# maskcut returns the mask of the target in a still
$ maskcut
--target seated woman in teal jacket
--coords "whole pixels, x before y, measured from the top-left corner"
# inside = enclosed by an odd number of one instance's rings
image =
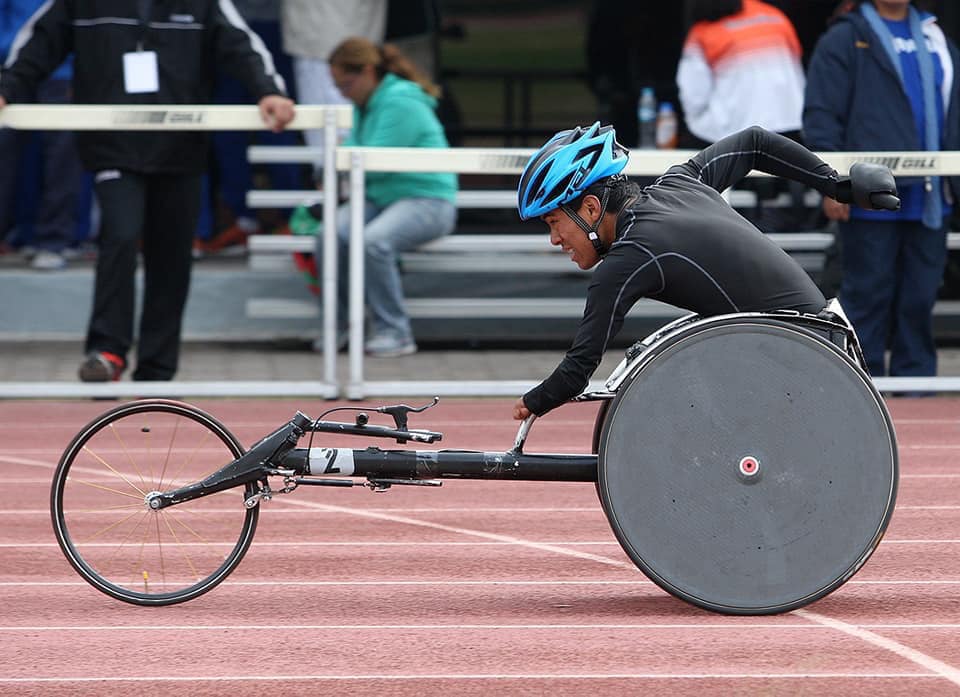
[[[367,355],[383,357],[412,354],[417,350],[406,310],[397,259],[398,255],[451,232],[456,222],[455,196],[457,189],[457,175],[450,173],[386,173],[370,172],[365,175],[365,302],[372,330],[364,346]],[[355,104],[354,127],[344,145],[441,148],[449,145],[435,112],[439,89],[428,81],[399,50],[389,44],[379,47],[364,38],[350,38],[341,43],[330,55],[331,73],[339,90]],[[348,307],[348,263],[349,209],[341,205],[337,215],[339,250],[338,302],[339,346],[345,345]],[[322,251],[322,239],[318,238],[318,259]]]

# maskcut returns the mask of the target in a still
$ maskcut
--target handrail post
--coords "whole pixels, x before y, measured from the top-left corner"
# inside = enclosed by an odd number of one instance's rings
[[[335,109],[327,109],[324,116],[323,191],[323,237],[322,241],[323,255],[322,281],[323,337],[322,341],[323,353],[323,367],[324,380],[331,384],[337,384],[337,306],[338,234],[336,222],[338,201],[336,159],[337,133],[337,114]]]
[[[350,225],[349,248],[349,381],[347,389],[347,397],[351,399],[362,399],[365,395],[363,376],[364,328],[364,249],[365,199],[364,157],[362,153],[352,151],[350,173]]]

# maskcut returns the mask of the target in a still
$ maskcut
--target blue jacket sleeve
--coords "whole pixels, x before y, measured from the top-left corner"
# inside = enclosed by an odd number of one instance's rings
[[[36,89],[64,60],[73,51],[70,0],[54,0],[33,15],[19,30],[13,40],[10,53],[0,74],[0,93],[8,102],[29,101],[33,99]]]
[[[808,68],[803,117],[803,135],[806,146],[814,150],[829,151],[843,150],[847,139],[847,119],[851,106],[850,101],[854,91],[853,51],[858,50],[855,45],[856,40],[852,26],[846,24],[836,26],[821,38],[814,51]]]

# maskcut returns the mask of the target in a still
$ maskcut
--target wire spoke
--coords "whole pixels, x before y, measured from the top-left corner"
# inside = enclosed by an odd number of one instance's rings
[[[70,512],[72,515],[87,514],[95,514],[109,511],[133,509],[143,509],[143,502],[141,501],[136,504],[124,504],[112,506],[107,506],[96,509],[78,509]]]
[[[86,537],[82,542],[78,541],[77,545],[80,546],[92,542],[105,533],[108,532],[121,525],[141,512],[144,516],[149,512],[144,510],[140,511],[133,511],[128,515],[104,527],[97,531],[91,536]]]
[[[161,583],[162,587],[166,587],[166,581],[165,564],[163,552],[163,545],[161,540],[159,520],[159,516],[155,516],[157,543],[157,548],[160,566],[161,578]],[[146,580],[146,571],[145,574],[145,582]]]
[[[130,453],[125,442],[115,427],[115,423],[111,423],[109,427],[114,436],[124,453],[131,467],[137,474],[141,484],[144,489],[150,488],[145,480],[143,474]]]
[[[137,491],[143,496],[145,496],[146,492],[132,482],[124,475],[118,471],[98,455],[91,450],[84,444],[83,450],[88,453],[102,464],[108,469],[119,477],[130,486]]]
[[[97,489],[116,494],[120,496],[131,498],[136,500],[142,504],[144,500],[144,495],[139,496],[122,491],[113,488],[98,484],[74,477],[70,477],[68,481],[70,483],[74,482]]]
[[[104,566],[113,562],[113,561],[120,552],[134,536],[148,518],[149,511],[143,510],[144,515],[130,530],[124,538],[115,547],[112,553],[107,558],[104,563]],[[143,543],[141,539],[141,550]]]
[[[181,551],[182,556],[193,573],[195,580],[200,581],[200,575],[189,554],[185,544],[181,541],[171,525],[168,516],[164,514],[163,518],[166,526]]]
[[[159,478],[158,487],[162,489],[163,482],[166,472],[167,466],[170,460],[170,456],[173,448],[173,444],[176,438],[179,429],[180,419],[176,419],[174,422],[173,431],[170,438],[166,454],[164,458]]]
[[[192,464],[197,454],[203,447],[214,433],[208,429],[204,429],[201,440],[182,462],[176,473],[171,477],[171,481],[177,480],[182,472],[190,465]],[[201,479],[208,475],[213,471],[220,468],[218,464],[215,469],[206,471],[206,474],[195,479]]]

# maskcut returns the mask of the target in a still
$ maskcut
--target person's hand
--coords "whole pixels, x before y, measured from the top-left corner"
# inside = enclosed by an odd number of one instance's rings
[[[3,109],[7,104],[7,102],[4,97],[0,96],[0,109]]]
[[[850,215],[850,205],[838,202],[834,199],[825,196],[823,199],[823,211],[827,218],[832,221],[849,221]]]
[[[258,104],[261,116],[267,128],[274,132],[281,132],[292,121],[295,116],[295,109],[294,102],[289,98],[278,95],[267,95],[260,100]]]
[[[526,406],[522,397],[515,402],[513,410],[513,419],[518,420],[523,420],[529,417],[531,414],[530,410]]]

